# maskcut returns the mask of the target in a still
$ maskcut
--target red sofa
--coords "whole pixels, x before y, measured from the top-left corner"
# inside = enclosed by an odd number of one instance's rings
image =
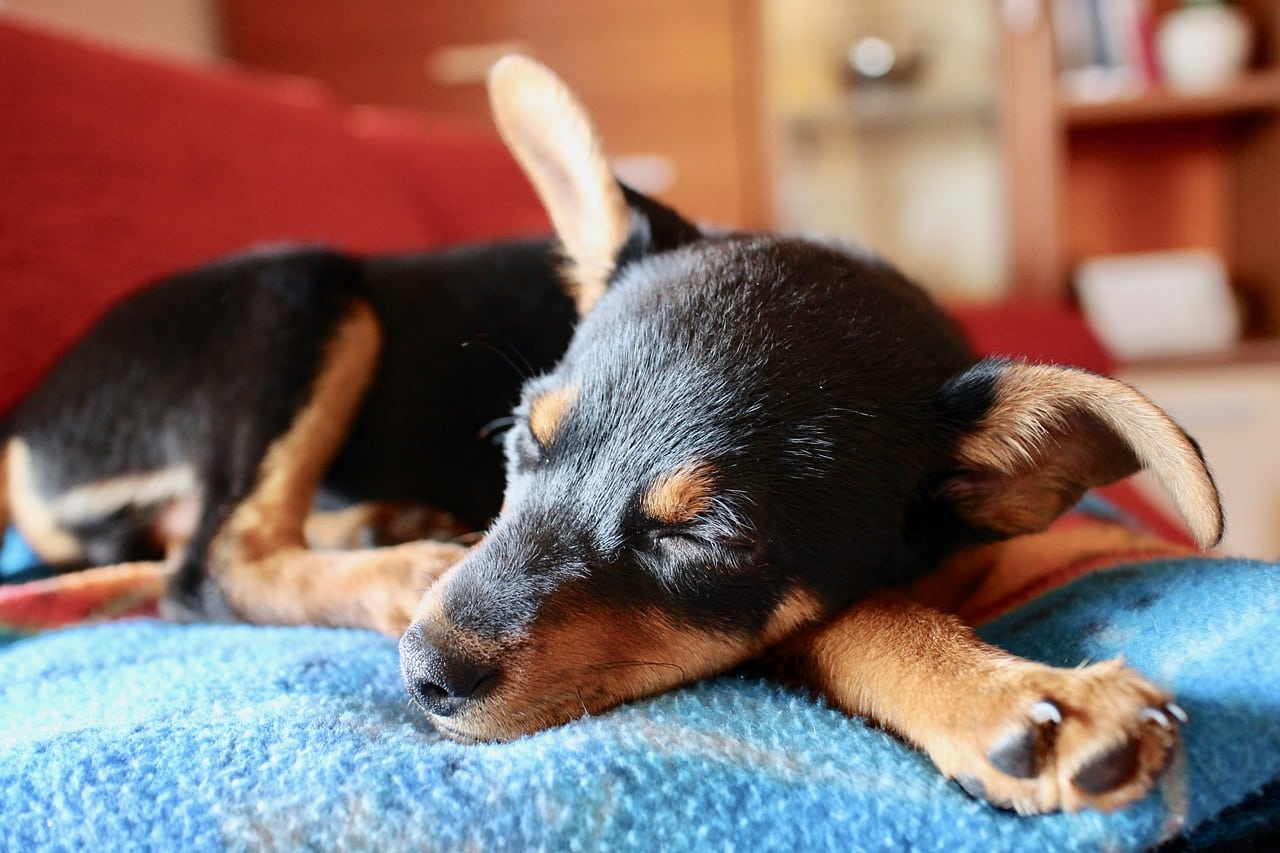
[[[279,242],[325,243],[360,252],[425,249],[449,243],[547,231],[544,214],[523,177],[494,135],[443,121],[375,108],[346,108],[313,82],[228,68],[187,68],[127,55],[0,17],[0,190],[0,338],[6,345],[0,364],[0,417],[35,383],[57,357],[112,301],[159,275],[255,244]]]

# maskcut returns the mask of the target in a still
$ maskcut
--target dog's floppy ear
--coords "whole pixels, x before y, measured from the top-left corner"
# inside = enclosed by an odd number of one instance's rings
[[[666,249],[698,237],[697,229],[660,204],[621,186],[613,175],[600,140],[583,105],[553,72],[527,57],[512,55],[499,60],[489,72],[489,90],[492,109],[500,134],[530,180],[548,212],[567,261],[565,273],[580,315],[587,313],[602,294],[619,265],[655,250]]]
[[[966,425],[953,450],[953,470],[942,483],[942,495],[966,524],[1004,537],[1040,530],[1076,503],[1086,490],[1121,479],[1143,468],[1148,469],[1170,494],[1198,543],[1204,548],[1217,543],[1223,534],[1223,517],[1218,492],[1198,447],[1164,412],[1144,396],[1124,383],[1079,369],[986,359],[951,381],[941,395],[946,415]]]

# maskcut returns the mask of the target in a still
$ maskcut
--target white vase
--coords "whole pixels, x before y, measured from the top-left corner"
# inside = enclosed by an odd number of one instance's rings
[[[1209,3],[1182,8],[1165,15],[1160,22],[1157,34],[1157,51],[1165,82],[1172,88],[1184,91],[1201,91],[1225,85],[1243,70],[1249,58],[1252,36],[1249,18],[1232,6],[1220,3]]]

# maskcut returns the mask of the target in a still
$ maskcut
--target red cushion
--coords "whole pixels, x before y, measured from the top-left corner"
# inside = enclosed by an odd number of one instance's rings
[[[976,351],[982,355],[999,354],[1033,362],[1055,363],[1082,367],[1101,373],[1109,373],[1114,367],[1112,359],[1078,312],[1063,304],[1029,300],[1012,300],[993,305],[950,305],[949,310],[960,322]]]
[[[400,176],[420,215],[447,244],[550,233],[548,218],[528,181],[494,131],[486,131],[446,119],[425,116],[387,108],[363,107],[351,111],[348,125],[352,133],[385,155]]]
[[[221,70],[190,69],[132,57],[0,20],[0,250],[0,340],[5,341],[5,357],[0,360],[0,414],[7,410],[109,303],[154,277],[254,243],[287,241],[322,242],[360,251],[407,249],[438,243],[382,158],[346,132],[339,109],[316,87],[293,80]]]

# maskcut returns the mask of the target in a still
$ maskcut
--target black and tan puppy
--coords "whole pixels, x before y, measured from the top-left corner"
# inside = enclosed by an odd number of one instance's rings
[[[408,688],[442,731],[462,740],[506,740],[758,659],[851,712],[869,715],[927,751],[943,772],[990,799],[1028,812],[1121,806],[1146,794],[1178,745],[1178,711],[1158,689],[1117,662],[1064,671],[1017,659],[986,646],[953,619],[882,590],[928,571],[956,550],[1041,529],[1091,487],[1148,467],[1166,484],[1201,542],[1217,540],[1222,522],[1215,488],[1194,444],[1149,401],[1120,383],[1076,370],[973,358],[952,325],[924,294],[883,263],[817,243],[759,235],[710,235],[614,181],[583,108],[551,73],[529,60],[509,59],[496,68],[491,85],[499,126],[545,202],[559,237],[573,300],[559,292],[546,245],[499,247],[410,260],[359,261],[324,252],[254,255],[178,278],[123,303],[74,350],[6,425],[0,503],[44,558],[69,565],[164,557],[174,570],[170,613],[403,630],[402,664]],[[475,550],[427,542],[361,551],[308,551],[306,520],[322,487],[345,499],[433,503],[479,524],[500,501],[500,464],[475,436],[519,394],[518,374],[489,350],[460,345],[483,338],[519,354],[532,374],[506,442],[506,506]],[[584,317],[569,344],[575,306]]]
[[[573,302],[562,290],[546,240],[475,247],[424,255],[359,260],[320,249],[273,249],[239,256],[150,286],[111,310],[18,408],[5,426],[0,503],[42,559],[67,569],[144,560],[166,560],[173,572],[165,611],[181,618],[246,618],[252,621],[370,626],[399,635],[433,572],[456,559],[460,549],[424,544],[369,552],[320,554],[307,551],[303,530],[318,489],[342,502],[377,502],[383,510],[431,504],[476,527],[497,513],[504,481],[500,448],[480,435],[486,425],[511,413],[522,379],[553,364],[566,347],[575,319]]]
[[[1117,661],[1068,671],[1021,660],[986,646],[954,619],[880,590],[927,572],[956,549],[1042,529],[1092,487],[1148,467],[1166,485],[1202,544],[1219,539],[1222,521],[1216,489],[1194,443],[1147,399],[1118,382],[1078,370],[974,358],[951,323],[925,295],[884,263],[814,242],[754,234],[706,234],[665,208],[619,187],[584,111],[555,75],[530,60],[511,58],[495,67],[490,87],[499,128],[549,209],[583,317],[563,361],[528,384],[508,439],[506,505],[481,544],[430,588],[400,646],[408,690],[441,730],[463,741],[510,739],[765,656],[781,676],[806,684],[851,713],[868,715],[927,751],[944,773],[994,802],[1029,812],[1119,807],[1146,794],[1177,746],[1179,711],[1161,691]]]

